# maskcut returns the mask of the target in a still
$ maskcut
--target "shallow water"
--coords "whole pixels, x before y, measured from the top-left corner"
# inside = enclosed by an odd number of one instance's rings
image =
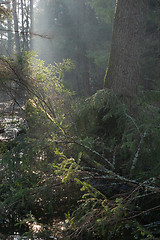
[[[4,118],[0,117],[0,121],[3,129],[4,129],[4,133],[0,133],[0,140],[7,140],[14,139],[16,136],[18,131],[20,131],[20,127],[19,126],[24,124],[24,119],[20,117],[16,116],[12,117],[4,116],[2,117]]]
[[[22,101],[21,101],[20,105],[18,105],[6,95],[3,92],[3,95],[0,91],[0,129],[4,129],[4,133],[0,133],[0,140],[8,140],[13,139],[15,138],[17,133],[20,129],[19,126],[24,123],[24,114],[23,109],[24,111],[24,105]]]

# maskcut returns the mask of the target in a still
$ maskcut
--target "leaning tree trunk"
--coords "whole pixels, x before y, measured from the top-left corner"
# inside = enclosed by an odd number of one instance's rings
[[[139,84],[140,76],[140,60],[143,48],[143,38],[145,30],[145,17],[147,1],[145,0],[118,0],[117,3],[113,29],[112,38],[111,50],[108,69],[105,79],[105,87],[112,89],[117,96],[122,96],[124,101],[127,99],[127,105],[137,94],[137,89]]]

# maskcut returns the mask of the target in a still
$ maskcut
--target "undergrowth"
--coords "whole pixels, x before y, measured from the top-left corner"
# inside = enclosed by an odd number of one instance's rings
[[[25,107],[26,129],[25,133],[8,142],[0,142],[2,158],[0,170],[0,210],[1,214],[0,223],[1,234],[12,234],[13,230],[30,237],[40,236],[45,239],[54,234],[53,225],[54,218],[64,222],[64,227],[62,231],[63,239],[155,239],[160,236],[159,229],[159,207],[158,202],[160,198],[159,189],[160,157],[160,124],[159,105],[145,94],[139,97],[137,114],[133,115],[121,101],[110,91],[105,89],[100,90],[88,99],[79,99],[63,86],[63,71],[73,64],[66,60],[61,64],[45,67],[43,63],[37,61],[33,66],[29,57],[25,56],[26,65],[17,70],[17,64],[5,59],[4,63],[9,69],[8,81],[14,79],[14,83],[24,87],[28,100]],[[28,72],[23,80],[23,74]],[[8,83],[2,86],[8,88]]]

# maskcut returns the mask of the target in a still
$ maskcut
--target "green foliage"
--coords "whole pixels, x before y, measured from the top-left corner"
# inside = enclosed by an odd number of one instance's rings
[[[5,59],[4,64],[9,71],[8,82],[15,80],[18,85],[23,86],[28,95],[28,100],[25,107],[25,114],[27,125],[25,134],[18,136],[13,140],[8,142],[1,142],[2,161],[0,163],[0,209],[1,213],[0,226],[2,233],[17,231],[31,238],[38,234],[43,238],[47,238],[53,230],[52,228],[53,220],[59,218],[63,220],[66,215],[66,239],[117,239],[153,239],[158,233],[158,222],[154,231],[149,224],[156,222],[159,215],[157,203],[159,198],[157,191],[159,184],[158,176],[159,172],[159,144],[160,124],[158,95],[144,94],[139,100],[139,110],[136,117],[132,115],[124,104],[110,91],[105,89],[97,91],[94,95],[85,100],[76,98],[71,92],[65,89],[63,72],[72,66],[71,62],[67,60],[62,63],[47,67],[30,53],[24,53],[23,57],[14,61]],[[154,215],[150,205],[150,201],[154,202]],[[40,227],[38,233],[34,230],[34,226]],[[133,178],[137,178],[143,182],[138,182]]]
[[[89,184],[85,182],[81,182],[80,180],[76,179],[77,182],[82,186],[81,191],[87,192],[82,196],[82,200],[79,203],[79,207],[73,212],[72,217],[70,214],[66,214],[66,222],[68,225],[70,230],[68,232],[69,236],[68,239],[114,239],[155,239],[151,232],[140,224],[135,219],[128,220],[128,216],[130,212],[130,201],[126,201],[122,198],[116,198],[113,200],[107,199],[105,195],[101,194],[99,191],[94,188]]]
[[[114,166],[116,170],[120,173],[126,174],[135,172],[141,174],[143,168],[143,172],[146,177],[152,176],[154,171],[159,172],[159,145],[160,145],[158,136],[159,134],[159,107],[156,103],[158,98],[149,102],[147,94],[143,95],[143,102],[145,101],[146,105],[142,104],[139,108],[140,113],[136,118],[131,115],[127,109],[113,93],[106,90],[101,90],[82,103],[78,103],[74,110],[74,120],[78,134],[81,139],[81,143],[93,150],[98,152],[109,160]],[[108,166],[100,159],[94,156],[94,159],[100,163],[104,164],[108,169]],[[93,154],[90,153],[90,156],[93,160]],[[150,169],[152,165],[153,173]]]
[[[43,137],[35,140],[29,132],[29,137],[25,136],[25,139],[15,139],[14,142],[10,143],[7,148],[11,150],[7,150],[3,157],[3,164],[1,163],[3,170],[1,170],[0,180],[1,208],[1,231],[5,232],[6,231],[12,233],[12,229],[19,231],[25,232],[31,228],[30,221],[25,220],[29,212],[36,218],[36,223],[42,225],[51,224],[53,217],[58,217],[62,216],[66,210],[71,208],[71,205],[76,203],[75,199],[79,196],[79,194],[70,192],[71,187],[72,188],[76,189],[75,183],[70,182],[67,184],[62,183],[60,176],[57,173],[57,167],[54,167],[56,162],[60,161],[61,157],[60,153],[56,150],[55,143],[50,141],[47,137],[43,138]],[[69,173],[67,173],[67,178],[69,178]],[[70,168],[70,173],[71,171],[74,168]],[[6,219],[8,219],[8,223],[6,223]],[[18,222],[21,225],[17,225]]]
[[[33,139],[33,137],[45,139],[47,136],[48,138],[50,134],[51,136],[51,132],[53,129],[53,125],[51,121],[47,116],[45,112],[41,107],[36,105],[36,103],[32,100],[31,99],[27,101],[25,110],[26,114],[26,118],[29,129],[30,134]]]
[[[117,198],[113,188],[110,196],[109,188],[103,189],[107,181],[103,183],[103,187],[94,188],[94,182],[100,169],[105,174],[104,177],[108,176],[107,180],[112,179],[110,172],[106,171],[109,166],[96,156],[97,152],[106,157],[114,166],[117,172],[126,176],[131,176],[139,177],[139,181],[151,177],[146,183],[152,182],[158,184],[156,177],[159,173],[159,148],[160,144],[159,139],[159,106],[158,99],[159,93],[154,94],[148,93],[143,95],[143,100],[139,106],[139,112],[136,117],[133,117],[126,108],[114,94],[106,90],[99,91],[84,102],[74,105],[74,121],[78,133],[78,137],[82,139],[79,145],[81,148],[81,160],[79,163],[83,169],[95,174],[93,178],[89,174],[87,182],[76,177],[76,182],[82,186],[81,191],[85,192],[79,205],[72,214],[68,217],[66,221],[70,228],[69,235],[69,239],[155,239],[155,236],[159,236],[157,225],[158,223],[152,223],[155,228],[155,232],[148,221],[154,221],[154,214],[148,214],[149,220],[146,219],[147,213],[151,211],[145,209],[152,197],[145,197],[138,189],[130,192],[130,195],[126,198],[121,197]],[[101,169],[98,165],[92,164],[96,161],[101,164]],[[135,211],[139,211],[136,217],[131,214]],[[138,216],[145,214],[142,221]],[[144,222],[148,223],[144,227]],[[77,151],[78,147],[73,149]],[[139,201],[141,198],[144,200]]]
[[[52,66],[45,67],[44,64],[34,58],[32,53],[24,53],[23,57],[19,57],[15,62],[6,59],[5,63],[9,70],[11,75],[15,77],[17,84],[21,85],[33,99],[29,99],[26,104],[25,111],[27,126],[27,133],[16,137],[14,140],[7,143],[1,143],[1,153],[3,158],[1,162],[0,181],[0,200],[1,216],[0,225],[1,231],[8,234],[14,231],[18,231],[23,233],[28,231],[27,235],[31,237],[35,234],[32,223],[42,226],[43,231],[38,233],[44,236],[50,232],[49,224],[53,221],[53,217],[59,217],[64,215],[64,212],[77,202],[75,199],[79,198],[79,193],[75,192],[71,194],[70,189],[72,188],[76,189],[76,185],[71,181],[67,184],[61,181],[60,177],[57,173],[57,167],[61,162],[62,167],[60,150],[61,146],[58,142],[64,134],[62,127],[64,116],[60,114],[60,108],[65,104],[63,100],[71,97],[71,93],[64,88],[62,79],[63,77],[63,70],[70,68],[71,62],[66,60],[61,64],[56,64]],[[52,93],[55,100],[56,98],[53,111],[47,98]],[[28,219],[28,213],[33,216],[34,222]],[[7,80],[12,82],[12,77]],[[34,67],[31,61],[34,59]],[[71,173],[74,168],[70,168]],[[69,159],[66,156],[66,161]]]
[[[80,107],[74,108],[79,111],[75,111],[75,121],[77,129],[84,145],[89,147],[93,150],[95,150],[105,157],[109,159],[110,163],[112,163],[117,170],[121,168],[120,163],[125,164],[125,158],[128,165],[129,161],[128,157],[132,159],[134,151],[136,151],[136,147],[133,142],[136,135],[140,135],[133,119],[129,117],[126,107],[116,98],[113,93],[106,90],[99,91],[90,98]],[[98,158],[96,161],[107,166],[105,162]],[[118,159],[115,159],[117,154]],[[127,157],[125,155],[128,153]],[[123,159],[123,163],[121,162]]]
[[[45,43],[45,48],[41,47],[41,54],[45,54],[48,62],[54,61],[53,65],[48,65],[43,61],[39,60],[33,52],[23,52],[21,56],[16,56],[15,60],[1,57],[0,62],[0,86],[15,98],[25,96],[27,100],[25,108],[26,132],[7,142],[2,140],[0,144],[0,202],[0,231],[5,234],[11,234],[16,231],[32,240],[36,236],[47,240],[51,234],[55,236],[59,230],[53,226],[53,221],[65,221],[65,233],[61,232],[61,239],[114,239],[128,240],[133,239],[154,239],[160,236],[159,229],[159,203],[160,144],[160,118],[159,91],[148,92],[139,97],[136,115],[133,115],[110,90],[100,90],[87,99],[80,99],[68,88],[76,90],[78,94],[88,95],[101,87],[109,54],[112,25],[114,13],[115,1],[93,0],[78,1],[66,0],[54,1],[42,0],[36,5],[39,10],[39,17],[36,18],[41,29],[48,30],[49,39]],[[157,5],[150,2],[150,10],[147,17],[146,48],[142,61],[142,70],[144,78],[157,79],[157,38],[149,38],[149,33],[152,29],[157,30]],[[52,48],[55,57],[49,55],[49,44]],[[0,8],[0,15],[4,13],[4,9]],[[45,15],[45,10],[49,16],[48,21]],[[38,7],[39,3],[43,3],[43,7]],[[61,59],[61,63],[54,62]]]
[[[111,22],[113,21],[114,13],[114,9],[116,2],[117,1],[113,0],[115,1],[111,0],[106,1],[102,0],[90,0],[90,4],[92,8],[94,8],[95,11],[97,15],[101,18],[106,22],[109,23],[107,22]]]
[[[152,140],[157,142],[157,129],[159,129],[159,117],[158,113],[154,116],[152,122],[149,113],[148,104],[143,108],[146,115],[144,119],[139,113],[139,118],[136,119],[130,116],[126,108],[116,97],[112,92],[105,90],[101,90],[84,102],[73,104],[72,108],[72,121],[67,121],[68,117],[66,114],[64,122],[59,126],[59,118],[50,117],[43,105],[39,105],[39,99],[35,97],[33,100],[29,100],[26,105],[26,119],[28,123],[28,127],[27,134],[23,137],[18,137],[12,142],[5,146],[2,146],[3,160],[0,178],[1,208],[1,228],[10,232],[13,227],[31,237],[35,236],[34,225],[39,226],[39,236],[49,236],[51,229],[50,225],[54,217],[61,216],[68,212],[66,222],[68,239],[74,239],[78,238],[89,239],[119,239],[119,235],[123,239],[154,239],[152,232],[138,219],[134,219],[133,213],[137,210],[137,205],[139,206],[139,215],[146,208],[140,204],[137,199],[142,198],[141,193],[138,189],[134,191],[127,193],[126,197],[118,196],[114,191],[114,184],[115,179],[122,180],[112,172],[107,170],[110,166],[107,161],[111,163],[117,172],[126,175],[133,165],[134,168],[131,173],[139,175],[144,166],[140,166],[142,163],[143,155],[147,158],[149,149],[148,148],[149,141],[148,134],[152,135]],[[111,185],[96,186],[95,179],[103,175],[112,181]],[[71,135],[67,135],[63,129],[67,130]],[[9,220],[8,225],[6,225],[6,218]],[[73,133],[77,129],[77,136]],[[154,151],[158,154],[156,147]],[[134,166],[138,166],[140,170]]]

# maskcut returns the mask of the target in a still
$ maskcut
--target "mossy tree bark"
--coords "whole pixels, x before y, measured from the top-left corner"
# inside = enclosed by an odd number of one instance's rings
[[[132,101],[137,94],[138,87],[140,80],[140,61],[141,55],[143,51],[143,38],[145,31],[145,24],[147,4],[147,0],[118,0],[117,2],[114,23],[112,36],[112,40],[110,58],[108,68],[105,79],[105,87],[112,89],[117,96],[122,96],[124,101],[132,105]]]

